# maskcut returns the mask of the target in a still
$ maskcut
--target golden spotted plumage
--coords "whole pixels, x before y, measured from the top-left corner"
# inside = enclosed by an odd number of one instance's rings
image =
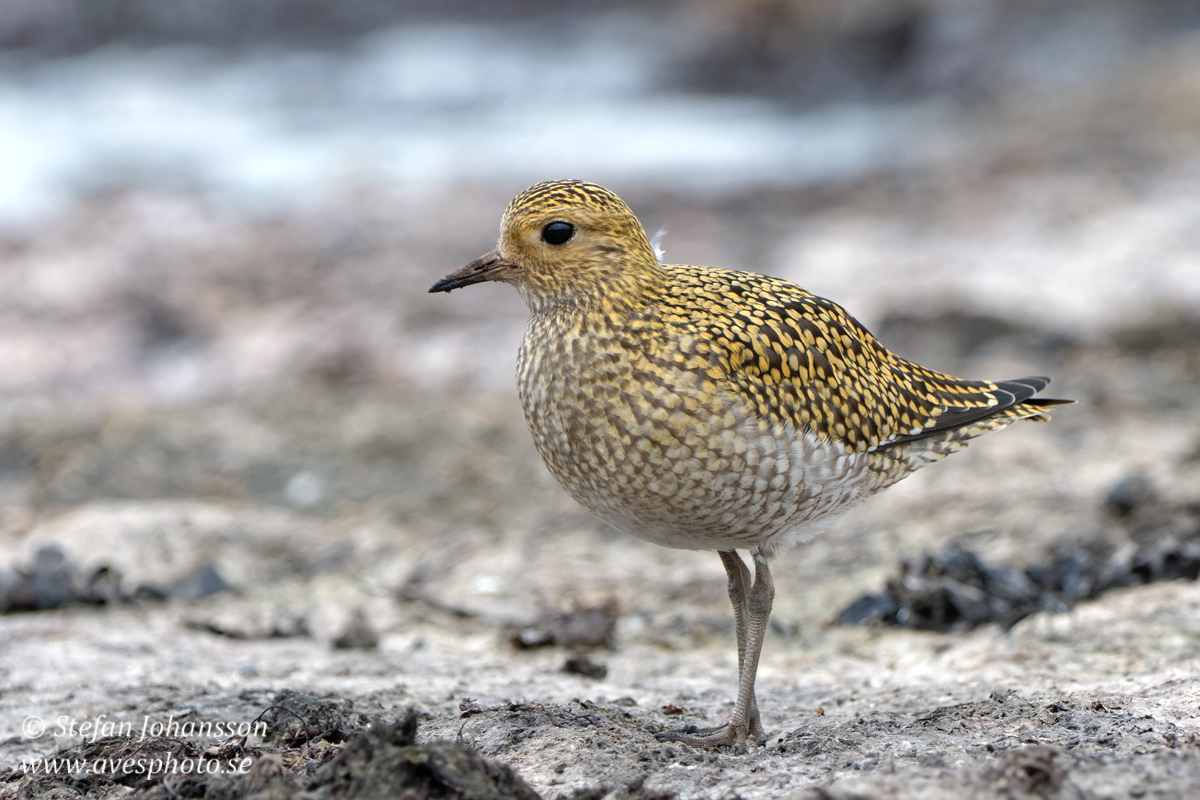
[[[747,404],[762,418],[789,424],[796,430],[811,430],[829,442],[859,451],[876,449],[950,430],[972,419],[993,416],[1009,421],[1019,418],[1047,419],[1046,408],[1040,401],[1021,402],[1046,384],[1041,378],[1022,385],[960,380],[930,370],[893,355],[840,306],[776,278],[709,268],[661,265],[664,289],[650,303],[662,324],[702,338],[705,350],[717,359],[707,372],[714,382],[730,381]]]
[[[773,590],[766,559],[780,546],[811,539],[836,515],[922,466],[964,446],[969,439],[1023,418],[1043,421],[1056,401],[1033,397],[1049,382],[1041,377],[998,382],[959,380],[894,356],[841,307],[785,281],[760,275],[660,262],[640,223],[621,199],[604,188],[577,181],[553,181],[535,185],[516,197],[505,211],[497,249],[438,282],[430,291],[446,291],[491,279],[512,283],[532,312],[518,358],[518,389],[535,444],[552,474],[578,502],[631,534],[671,547],[718,550],[728,573],[739,644],[739,696],[731,722],[707,732],[665,734],[666,738],[698,745],[740,744],[763,733],[752,688]],[[748,547],[755,562],[755,581],[735,551]]]

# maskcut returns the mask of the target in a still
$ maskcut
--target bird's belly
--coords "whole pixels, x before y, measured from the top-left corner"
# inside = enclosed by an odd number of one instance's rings
[[[524,392],[522,398],[535,444],[554,477],[578,501],[624,532],[671,548],[724,550],[760,546],[768,549],[813,538],[829,518],[874,491],[881,479],[871,455],[855,452],[781,425],[771,425],[740,410],[732,400],[700,385],[675,385],[672,391],[636,380],[609,384],[593,376],[586,382],[560,378]]]

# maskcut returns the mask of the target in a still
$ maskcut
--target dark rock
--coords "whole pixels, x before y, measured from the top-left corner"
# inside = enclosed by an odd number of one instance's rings
[[[308,782],[308,792],[316,797],[421,799],[470,800],[541,800],[539,796],[509,766],[487,760],[470,747],[456,742],[434,741],[416,744],[417,714],[411,710],[402,721],[393,725],[376,723],[350,740],[336,758],[320,767]]]
[[[342,630],[332,642],[334,649],[358,649],[371,650],[378,647],[380,640],[378,634],[370,623],[362,609],[356,609],[345,624]]]
[[[33,570],[29,577],[29,584],[34,608],[38,610],[52,609],[77,599],[79,595],[72,581],[67,557],[64,551],[56,545],[47,545],[38,549],[35,555]]]
[[[133,593],[133,598],[139,600],[165,600],[170,599],[195,600],[233,589],[232,585],[227,582],[214,565],[204,564],[194,569],[185,575],[170,583],[165,584],[154,582],[140,583]]]
[[[1200,579],[1200,537],[1184,535],[1182,542],[1173,532],[1182,526],[1169,524],[1171,515],[1154,500],[1157,516],[1168,521],[1160,525],[1140,525],[1130,532],[1137,547],[1117,548],[1108,540],[1054,550],[1043,560],[1023,567],[986,564],[977,554],[956,543],[943,551],[901,564],[898,575],[889,578],[884,592],[863,595],[848,606],[836,617],[837,624],[866,624],[876,622],[929,630],[962,630],[997,621],[1007,628],[1036,611],[1064,611],[1107,590],[1161,580]],[[1137,480],[1128,480],[1117,487],[1118,507],[1126,508],[1126,498],[1148,498],[1154,494]],[[1128,508],[1140,507],[1144,500],[1129,500]]]
[[[189,628],[236,640],[255,640],[285,638],[310,637],[311,633],[307,617],[301,613],[285,608],[273,607],[268,616],[248,615],[222,619],[204,618],[189,619],[185,624]]]
[[[594,679],[604,679],[607,675],[607,666],[593,661],[585,656],[580,655],[569,658],[565,661],[562,671],[571,674],[575,674]]]
[[[1109,491],[1104,501],[1104,507],[1110,513],[1118,517],[1130,517],[1140,510],[1161,504],[1161,499],[1148,478],[1140,474],[1133,474],[1120,479]]]
[[[49,610],[72,602],[103,603],[115,598],[116,594],[111,585],[103,592],[93,591],[104,584],[97,579],[103,575],[116,576],[114,572],[105,567],[99,567],[88,581],[80,578],[81,570],[58,545],[48,544],[36,551],[32,566],[0,571],[0,613]]]
[[[169,596],[177,599],[192,600],[210,596],[234,588],[224,578],[213,564],[205,564],[193,570],[189,573],[171,584],[168,588]]]
[[[988,605],[986,593],[982,588],[954,580],[945,580],[942,585],[946,600],[955,611],[951,624],[962,621],[968,623],[971,627],[988,622],[994,618]]]
[[[267,733],[273,742],[282,747],[296,747],[316,739],[336,743],[345,742],[368,727],[369,721],[365,715],[353,710],[348,701],[289,690],[284,690],[275,697],[272,705],[260,716],[267,726]]]
[[[1026,601],[1029,597],[1038,595],[1038,588],[1026,572],[1010,566],[982,566],[984,586],[987,592],[1006,606]]]
[[[611,647],[615,625],[619,615],[618,605],[615,600],[611,599],[599,606],[581,607],[568,612],[547,611],[530,623],[509,628],[508,639],[516,648],[523,649],[554,645],[577,650],[585,650],[600,647]]]
[[[835,621],[839,625],[859,625],[888,620],[894,620],[900,608],[900,602],[894,592],[886,591],[881,593],[864,595],[840,612]]]
[[[1067,770],[1058,759],[1059,753],[1055,748],[1042,745],[1033,745],[1006,753],[996,779],[996,787],[1005,796],[1012,798],[1042,798],[1059,797]]]

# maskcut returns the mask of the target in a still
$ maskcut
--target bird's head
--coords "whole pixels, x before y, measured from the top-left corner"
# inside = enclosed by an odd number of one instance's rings
[[[611,304],[634,303],[659,269],[659,261],[638,219],[619,197],[598,185],[572,180],[559,180],[536,184],[515,197],[504,213],[497,248],[438,281],[429,292],[447,291],[486,281],[501,281],[515,285],[533,311],[560,305],[604,301]]]

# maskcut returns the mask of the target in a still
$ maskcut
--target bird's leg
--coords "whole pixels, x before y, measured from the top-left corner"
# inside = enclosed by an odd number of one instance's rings
[[[746,625],[748,611],[746,595],[751,582],[751,576],[741,557],[734,551],[719,551],[718,554],[727,573],[728,581],[728,593],[734,612],[739,674],[744,661]]]
[[[671,731],[657,735],[660,740],[681,742],[695,746],[712,747],[728,745],[743,746],[748,736],[757,741],[765,739],[754,692],[754,683],[762,645],[774,598],[774,586],[766,558],[755,549],[752,553],[755,564],[755,578],[751,586],[749,571],[740,557],[733,551],[718,552],[728,575],[728,591],[734,611],[739,670],[738,692],[733,713],[729,722],[711,729]]]
[[[738,660],[739,688],[745,664],[747,645],[748,606],[747,593],[752,586],[750,573],[741,557],[734,551],[719,551],[719,555],[726,570],[728,578],[728,592],[734,613]],[[761,725],[755,695],[752,688],[750,695],[747,720],[749,724],[749,737],[760,740],[766,737]]]
[[[761,651],[773,603],[775,591],[767,560],[756,548],[751,552],[755,565],[755,578],[748,592],[741,592],[743,607],[741,615],[744,621],[738,624],[739,677],[737,698],[729,727],[735,734],[735,743],[740,746],[747,735],[758,742],[766,739],[756,701],[754,686]],[[749,571],[736,553],[730,553],[742,578],[743,585],[749,583]],[[738,605],[735,601],[735,623],[738,622]],[[722,553],[722,560],[730,571],[730,566]],[[733,579],[730,572],[731,600]]]

